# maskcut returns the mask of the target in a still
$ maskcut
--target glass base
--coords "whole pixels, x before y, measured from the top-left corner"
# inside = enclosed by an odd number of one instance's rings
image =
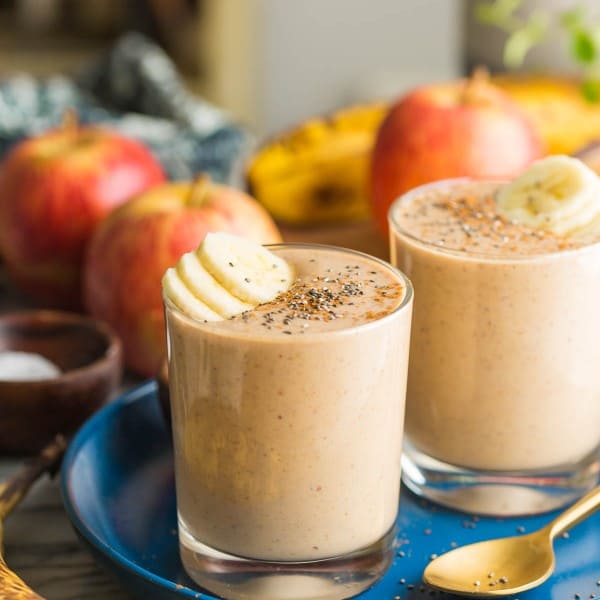
[[[412,492],[431,501],[454,509],[473,514],[496,516],[518,516],[538,514],[554,510],[573,502],[600,482],[600,448],[579,463],[549,470],[531,472],[476,471],[444,463],[428,456],[405,444],[402,460],[402,481]]]
[[[185,570],[194,581],[211,593],[233,600],[342,600],[355,596],[371,586],[383,576],[393,560],[396,529],[392,529],[376,543],[347,555],[315,561],[295,562],[280,562],[253,560],[224,553],[203,544],[195,539],[180,520],[179,528],[180,553]]]

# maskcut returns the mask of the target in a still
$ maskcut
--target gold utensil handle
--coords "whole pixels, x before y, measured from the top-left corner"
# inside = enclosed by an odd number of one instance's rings
[[[0,483],[0,520],[5,519],[15,506],[20,502],[31,486],[43,473],[48,472],[54,474],[58,468],[66,447],[66,441],[62,436],[58,435],[53,441],[41,451],[39,455],[28,460],[19,470],[6,480]]]
[[[44,600],[44,598],[36,593],[29,587],[12,571],[8,567],[0,554],[0,600]]]
[[[589,492],[550,523],[547,527],[552,538],[564,532],[592,514],[600,508],[600,485]]]
[[[30,588],[7,566],[2,554],[2,530],[3,521],[24,496],[33,483],[45,472],[53,473],[57,470],[66,447],[66,443],[62,435],[58,437],[36,457],[30,460],[18,471],[5,481],[0,483],[0,600],[45,600]]]

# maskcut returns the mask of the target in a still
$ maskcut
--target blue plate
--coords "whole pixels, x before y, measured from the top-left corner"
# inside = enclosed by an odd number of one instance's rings
[[[99,562],[115,575],[130,593],[146,600],[214,597],[199,589],[184,573],[178,554],[175,499],[171,440],[159,406],[155,382],[148,382],[122,397],[92,417],[77,434],[66,455],[62,471],[62,489],[66,510],[78,534]],[[452,598],[421,586],[421,573],[433,554],[441,554],[453,546],[538,528],[550,520],[551,515],[513,519],[478,518],[449,511],[430,505],[403,489],[398,523],[400,532],[397,553],[392,568],[378,584],[360,596],[365,600],[392,600],[399,595],[404,600],[422,600],[426,597]],[[568,539],[562,538],[556,541],[557,567],[555,575],[541,587],[518,596],[523,600],[561,600],[600,597],[600,513],[575,528]]]

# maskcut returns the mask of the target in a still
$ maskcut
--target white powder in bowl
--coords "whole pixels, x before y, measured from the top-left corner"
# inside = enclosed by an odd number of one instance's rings
[[[40,354],[34,353],[15,351],[4,351],[0,353],[0,380],[7,381],[31,381],[57,378],[61,373],[60,368]]]

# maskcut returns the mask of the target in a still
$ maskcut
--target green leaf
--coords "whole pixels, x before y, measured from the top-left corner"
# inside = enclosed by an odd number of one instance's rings
[[[589,102],[600,103],[600,23],[591,22],[585,8],[581,5],[560,12],[549,9],[533,11],[525,20],[516,13],[522,4],[522,0],[481,0],[475,5],[474,12],[475,18],[481,22],[498,28],[508,33],[504,49],[504,64],[511,69],[522,65],[529,51],[535,46],[543,42],[548,33],[550,23],[561,26],[563,31],[568,37],[570,54],[579,65],[583,76],[581,87],[582,94]]]
[[[515,13],[522,3],[522,0],[495,0],[492,2],[480,2],[475,5],[474,14],[476,19],[482,23],[495,26],[510,31],[520,26],[520,22],[516,17]]]
[[[600,102],[600,79],[594,78],[588,78],[583,81],[581,85],[581,90],[584,97],[587,101],[592,103],[596,103]]]
[[[549,15],[543,11],[536,10],[530,14],[526,27],[537,42],[540,42],[548,31],[550,20]]]
[[[529,50],[535,45],[535,41],[526,29],[520,29],[511,34],[506,41],[503,54],[503,61],[506,67],[514,69],[522,65]]]
[[[574,8],[561,13],[560,18],[560,23],[568,30],[572,31],[576,30],[581,29],[584,23],[585,17],[585,11],[582,6],[578,6]]]
[[[505,44],[503,57],[504,63],[508,68],[515,68],[522,65],[528,52],[536,45],[542,41],[547,32],[549,22],[546,14],[536,12],[531,14],[527,23],[525,26],[513,32],[508,38]]]
[[[589,31],[580,29],[572,35],[571,44],[571,53],[578,62],[589,65],[596,61],[598,54],[597,40],[593,34]]]

